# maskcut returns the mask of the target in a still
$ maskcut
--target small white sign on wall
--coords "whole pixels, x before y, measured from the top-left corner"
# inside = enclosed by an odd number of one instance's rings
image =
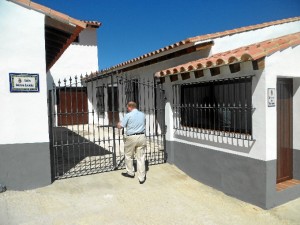
[[[275,96],[276,98],[275,88],[268,88],[267,99],[268,97],[268,107],[275,107]]]
[[[10,80],[10,92],[39,92],[39,75],[37,74],[19,73],[11,73],[9,74]]]

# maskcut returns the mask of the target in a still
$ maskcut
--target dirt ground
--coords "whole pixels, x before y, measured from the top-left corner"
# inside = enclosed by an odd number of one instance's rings
[[[221,225],[225,224],[232,225],[254,225],[258,224],[265,225],[300,224],[300,198],[270,210],[264,210],[258,207],[233,198],[198,182],[192,179],[174,166],[169,164],[151,166],[148,172],[146,182],[141,185],[136,178],[132,179],[121,177],[121,171],[117,171],[56,181],[51,185],[42,188],[26,191],[7,191],[0,194],[0,225],[59,224],[69,225],[110,224],[120,225],[139,224],[160,225],[178,224]]]

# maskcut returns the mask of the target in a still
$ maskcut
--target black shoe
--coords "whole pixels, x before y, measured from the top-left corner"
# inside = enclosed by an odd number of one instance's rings
[[[139,180],[140,185],[141,184],[145,183],[146,179],[146,175],[143,181],[141,181]]]
[[[129,178],[134,178],[135,176],[136,175],[131,175],[126,172],[121,173],[122,176]]]

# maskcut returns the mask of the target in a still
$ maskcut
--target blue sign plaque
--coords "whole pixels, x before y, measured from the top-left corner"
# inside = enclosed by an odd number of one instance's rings
[[[10,92],[39,92],[39,74],[20,73],[9,73],[10,85]]]

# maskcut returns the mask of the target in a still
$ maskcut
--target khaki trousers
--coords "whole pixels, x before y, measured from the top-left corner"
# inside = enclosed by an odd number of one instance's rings
[[[125,163],[126,169],[128,174],[133,175],[135,171],[134,170],[133,161],[134,153],[137,161],[137,171],[138,179],[142,182],[145,178],[145,156],[146,142],[146,138],[144,134],[140,134],[142,135],[135,135],[127,136],[124,140]]]

